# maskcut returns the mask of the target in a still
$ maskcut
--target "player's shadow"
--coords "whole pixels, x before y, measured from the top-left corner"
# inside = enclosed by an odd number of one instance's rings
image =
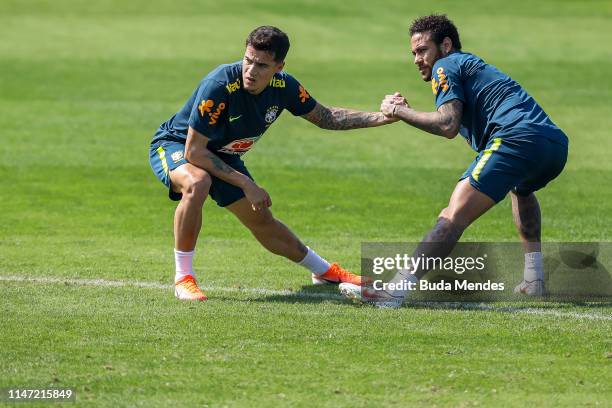
[[[552,297],[559,297],[577,301],[600,297],[611,299],[612,294],[612,275],[602,263],[597,258],[597,250],[593,253],[587,253],[570,248],[566,249],[560,250],[557,257],[549,257],[544,259],[545,265],[547,288]]]
[[[307,304],[334,303],[338,304],[347,303],[349,301],[340,295],[337,285],[304,285],[299,289],[286,294],[278,294],[266,295],[249,301],[266,302],[289,303],[294,304]]]
[[[409,308],[489,310],[488,305],[494,305],[498,302],[510,302],[509,310],[515,310],[534,308],[569,309],[579,307],[592,308],[608,308],[612,306],[612,276],[605,266],[598,260],[599,247],[587,244],[568,244],[557,253],[544,259],[548,292],[547,296],[536,298],[529,297],[519,294],[512,294],[498,298],[468,293],[443,293],[437,296],[428,296],[424,298],[418,294],[403,306]],[[243,300],[247,302],[270,302],[298,304],[314,304],[327,303],[353,305],[350,301],[341,296],[337,285],[304,285],[298,290],[272,294],[264,293]],[[485,281],[485,276],[471,276],[469,280],[477,282]],[[228,295],[226,299],[237,300],[234,296]],[[370,270],[365,258],[366,266],[363,270]],[[497,305],[495,309],[500,310],[505,307]],[[435,283],[435,272],[430,280]],[[509,280],[508,285],[510,292],[512,288]]]

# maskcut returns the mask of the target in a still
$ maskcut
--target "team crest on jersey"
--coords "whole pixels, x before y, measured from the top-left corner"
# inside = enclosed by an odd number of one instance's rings
[[[235,140],[229,143],[218,150],[220,152],[228,154],[242,155],[249,151],[261,136],[260,134],[259,136]]]
[[[449,88],[447,77],[444,71],[444,67],[439,67],[436,71],[437,77],[438,75],[438,80],[434,77],[432,77],[431,83],[433,95],[437,95],[441,87],[442,93],[446,92]]]
[[[171,154],[171,157],[174,163],[176,163],[182,160],[184,156],[184,155],[183,151],[176,151]]]
[[[278,112],[279,108],[279,107],[275,105],[270,107],[267,110],[264,118],[267,123],[270,124],[276,120]]]

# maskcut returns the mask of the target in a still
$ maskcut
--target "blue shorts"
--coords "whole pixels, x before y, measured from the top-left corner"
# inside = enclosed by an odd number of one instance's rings
[[[185,158],[185,144],[173,141],[161,141],[153,144],[150,149],[149,158],[150,164],[156,176],[168,189],[169,198],[174,201],[179,201],[182,197],[182,193],[177,193],[172,190],[169,172],[188,162]],[[219,206],[224,207],[233,203],[245,197],[243,190],[210,174],[212,182],[209,194]],[[237,160],[222,154],[217,154],[221,159],[237,171],[254,180],[241,160]]]
[[[566,144],[556,142],[543,136],[534,136],[530,138],[516,137],[494,138],[488,142],[486,148],[481,151],[459,180],[469,177],[470,183],[474,188],[490,197],[497,203],[504,199],[508,192],[512,191],[522,196],[526,196],[542,188],[559,175],[563,169],[567,160],[568,148]]]

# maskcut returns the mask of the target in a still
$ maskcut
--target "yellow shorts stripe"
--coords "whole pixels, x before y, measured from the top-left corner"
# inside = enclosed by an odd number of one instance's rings
[[[164,171],[166,175],[169,173],[165,152],[162,146],[159,146],[157,150],[157,152],[159,155],[162,165]]]
[[[471,174],[472,178],[476,181],[478,181],[479,176],[483,168],[489,159],[492,153],[498,150],[502,142],[502,138],[495,138],[493,143],[490,149],[485,150],[484,152]]]

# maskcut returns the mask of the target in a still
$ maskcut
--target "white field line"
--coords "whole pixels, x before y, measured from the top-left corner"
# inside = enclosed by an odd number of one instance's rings
[[[538,308],[498,307],[480,303],[442,302],[417,302],[413,304],[434,309],[468,310],[491,311],[518,314],[531,314],[541,316],[550,316],[554,317],[612,321],[612,315],[605,315],[594,313],[567,312]],[[23,282],[37,284],[66,284],[82,286],[115,287],[132,287],[171,290],[173,285],[153,282],[109,280],[103,279],[87,279],[65,278],[7,276],[6,276],[0,276],[0,281],[11,282]],[[340,295],[325,293],[313,293],[300,291],[282,290],[274,290],[262,288],[234,287],[223,287],[203,286],[204,290],[215,292],[244,293],[269,296],[288,296],[300,298],[325,299],[345,299]]]
[[[587,319],[596,320],[605,320],[612,321],[612,315],[605,315],[593,313],[566,312],[541,308],[523,308],[503,306],[491,306],[483,303],[457,302],[414,302],[418,305],[434,309],[472,310],[483,311],[490,311],[523,314],[530,314],[544,316],[549,316],[565,318]]]
[[[37,277],[0,276],[0,281],[15,282],[22,282],[44,284],[67,284],[83,286],[116,287],[132,287],[147,288],[169,290],[173,289],[175,285],[152,282],[134,281],[106,280],[107,279],[93,279],[59,278]],[[275,290],[260,288],[226,287],[218,287],[202,285],[201,288],[205,291],[239,293],[247,293],[259,295],[274,296],[289,296],[303,298],[344,299],[341,295],[326,293],[311,293],[299,291],[283,290]]]

